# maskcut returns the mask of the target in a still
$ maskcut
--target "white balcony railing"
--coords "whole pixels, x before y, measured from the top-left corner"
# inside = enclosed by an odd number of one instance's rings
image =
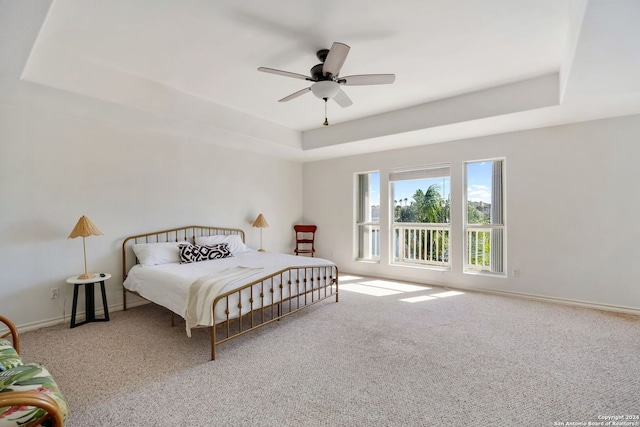
[[[432,266],[445,267],[449,267],[449,246],[450,224],[418,223],[397,223],[393,227],[394,262],[399,263],[415,264]]]
[[[399,264],[413,264],[442,267],[449,267],[450,224],[424,224],[408,223],[406,224],[394,224],[393,229],[393,262]],[[491,230],[484,227],[467,227],[467,269],[479,271],[491,271]],[[370,238],[366,259],[380,260],[380,225],[367,225]]]
[[[467,227],[467,269],[479,271],[491,271],[491,229],[487,229],[486,227]]]

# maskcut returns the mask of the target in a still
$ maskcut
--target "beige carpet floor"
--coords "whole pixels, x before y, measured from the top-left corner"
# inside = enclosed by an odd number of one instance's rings
[[[169,312],[151,304],[111,314],[111,322],[92,323],[69,330],[68,323],[21,334],[23,360],[44,363],[54,375],[70,406],[69,427],[118,426],[551,426],[571,423],[600,422],[607,417],[640,415],[640,317],[478,293],[463,293],[382,280],[344,276],[341,282],[340,302],[326,301],[219,346],[216,361],[210,362],[209,330],[199,329],[188,339],[182,323],[171,328]]]

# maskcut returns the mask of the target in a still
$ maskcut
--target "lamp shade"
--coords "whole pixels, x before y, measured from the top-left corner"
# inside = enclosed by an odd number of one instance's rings
[[[79,279],[89,279],[95,277],[95,274],[89,273],[87,271],[86,253],[85,238],[92,235],[96,236],[104,234],[91,222],[89,218],[83,215],[79,220],[68,237],[69,238],[83,237],[83,244],[84,266],[85,270],[84,274],[78,276]]]
[[[262,213],[260,213],[251,226],[259,228],[265,228],[270,226],[268,224]]]
[[[264,250],[262,247],[262,228],[264,228],[269,227],[269,226],[264,217],[262,213],[260,213],[251,226],[255,227],[260,228],[260,249],[257,250],[260,252],[264,252]]]
[[[96,236],[103,234],[92,222],[89,218],[83,215],[79,220],[70,234],[67,238],[86,237],[93,235]]]

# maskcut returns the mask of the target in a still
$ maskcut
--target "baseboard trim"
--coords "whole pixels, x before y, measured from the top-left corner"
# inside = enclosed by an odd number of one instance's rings
[[[372,276],[356,273],[343,272],[340,274],[371,278],[378,278],[413,283],[424,286],[433,286],[446,289],[451,289],[469,292],[474,292],[526,299],[598,310],[612,312],[636,315],[640,316],[640,308],[606,304],[563,298],[509,291],[502,291],[484,288],[473,288],[456,285],[430,282],[431,283],[424,283],[411,280],[390,275],[378,275]],[[70,316],[60,316],[58,317],[22,325],[17,325],[18,332],[20,333],[65,323],[70,324]],[[140,301],[128,302],[127,307],[131,308],[143,305],[150,304],[150,302],[143,299],[138,300]],[[123,303],[108,306],[110,312],[123,311]],[[103,315],[104,310],[98,308],[95,314],[99,317]],[[85,313],[83,311],[77,313],[77,319],[83,319]]]
[[[479,292],[504,296],[520,298],[565,305],[584,308],[613,312],[637,315],[640,315],[640,309],[631,307],[597,303],[585,301],[562,298],[515,292],[505,291],[499,291],[481,288],[483,289],[478,289]]]
[[[526,299],[565,305],[619,313],[636,315],[640,316],[640,308],[607,304],[564,298],[510,291],[505,291],[483,288],[467,287],[445,283],[431,282],[427,283],[417,282],[409,279],[401,278],[390,275],[381,275],[371,276],[355,273],[341,272],[341,274],[373,278],[373,277],[406,282],[424,286],[433,286],[446,289],[450,289],[469,292],[474,292]]]
[[[41,321],[20,325],[16,325],[18,332],[21,333],[43,328],[62,324],[66,324],[70,326],[71,316],[66,315]],[[127,308],[132,308],[138,306],[149,304],[150,301],[142,300],[134,302],[128,302]],[[124,305],[121,303],[113,305],[109,305],[108,309],[110,313],[118,311],[123,311]],[[79,311],[75,314],[78,321],[82,321],[85,317],[85,311]],[[96,307],[96,317],[102,317],[104,314],[104,309]]]

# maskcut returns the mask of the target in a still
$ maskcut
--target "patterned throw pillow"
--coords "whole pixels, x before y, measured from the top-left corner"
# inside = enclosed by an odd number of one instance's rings
[[[14,391],[17,392],[37,392],[48,396],[54,400],[58,406],[65,420],[68,413],[67,403],[48,370],[43,365],[32,363],[26,365],[22,365],[3,372],[1,380],[2,386],[0,385],[1,393]],[[19,405],[21,406],[0,407],[0,426],[20,426],[32,423],[39,418],[45,415],[46,411],[38,407]],[[49,425],[47,421],[42,425]]]
[[[22,365],[22,361],[12,345],[8,340],[0,338],[0,371],[4,371],[8,369],[13,368],[17,366]]]
[[[230,251],[229,247],[227,243],[220,243],[222,244],[206,245],[178,244],[181,262],[182,263],[189,263],[224,258],[233,256]]]
[[[2,372],[0,375],[0,390],[6,390],[16,382],[23,383],[29,380],[38,374],[42,371],[42,366],[35,364],[30,364],[28,365],[20,365]]]

